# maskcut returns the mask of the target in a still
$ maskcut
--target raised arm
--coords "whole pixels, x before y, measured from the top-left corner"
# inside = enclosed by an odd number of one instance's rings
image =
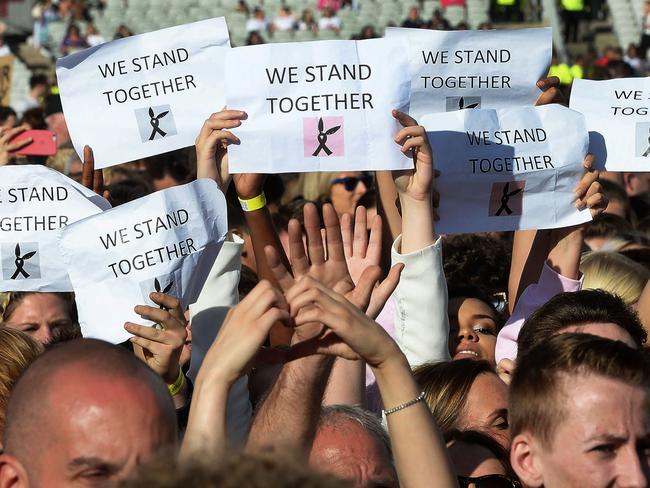
[[[254,359],[268,335],[271,326],[278,321],[289,321],[288,307],[282,294],[267,281],[261,281],[239,304],[230,310],[218,335],[209,350],[197,375],[192,405],[190,411],[189,419],[180,454],[183,460],[189,460],[194,456],[199,455],[207,459],[220,459],[227,451],[227,408],[230,389],[250,368]]]
[[[293,219],[289,224],[289,242],[292,276],[282,264],[275,249],[271,247],[266,248],[268,261],[279,285],[285,293],[293,287],[296,279],[302,276],[314,277],[341,292],[358,307],[365,312],[372,302],[379,310],[392,292],[399,277],[400,267],[394,268],[384,282],[375,287],[381,273],[379,266],[370,266],[364,270],[356,285],[349,274],[338,217],[331,205],[325,205],[323,209],[325,232],[323,237],[316,207],[312,203],[304,207],[304,218],[307,241],[307,250],[305,250],[300,223]],[[283,366],[277,381],[255,416],[249,437],[248,447],[261,447],[273,444],[287,445],[296,448],[307,455],[313,439],[327,382],[334,359],[326,356],[313,356],[297,359]],[[292,343],[301,342],[319,336],[324,330],[324,326],[316,320],[295,331]]]
[[[402,212],[402,235],[395,240],[392,251],[392,262],[405,264],[401,279],[394,294],[397,309],[395,319],[396,326],[395,339],[404,352],[411,366],[426,362],[449,359],[448,346],[449,326],[447,312],[447,288],[442,265],[441,240],[435,233],[435,211],[437,195],[433,188],[434,174],[432,154],[424,128],[408,115],[394,110],[394,115],[404,128],[395,135],[395,142],[402,147],[402,152],[413,155],[414,169],[393,173]]]
[[[411,372],[408,362],[399,347],[379,325],[364,314],[342,296],[309,277],[302,277],[286,295],[297,329],[314,320],[321,320],[327,327],[327,331],[319,337],[294,346],[292,354],[335,354],[348,359],[363,359],[370,365],[375,375],[386,410],[388,428],[401,488],[431,487],[433,479],[437,487],[457,487],[457,480],[447,454],[446,446],[434,422]]]
[[[496,359],[498,363],[504,359],[515,360],[517,352],[517,337],[525,319],[534,311],[555,295],[564,292],[579,290],[581,285],[579,267],[583,241],[584,224],[582,225],[546,231],[538,231],[531,251],[526,258],[524,266],[540,270],[536,282],[527,286],[516,302],[511,316],[498,335],[496,347]],[[607,200],[598,181],[599,174],[593,167],[593,157],[588,154],[584,161],[585,173],[575,189],[575,204],[577,208],[590,210],[593,218],[599,215],[607,207]],[[515,240],[513,251],[513,261],[516,253],[525,252],[525,246],[517,247],[520,243]],[[546,252],[544,252],[541,239],[545,239]],[[522,289],[523,281],[518,288]],[[524,259],[519,255],[518,260]]]

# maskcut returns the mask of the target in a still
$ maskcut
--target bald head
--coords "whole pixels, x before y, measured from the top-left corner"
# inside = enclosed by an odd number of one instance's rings
[[[48,480],[48,486],[70,485],[87,471],[96,477],[98,471],[109,480],[122,478],[143,460],[149,457],[161,448],[173,445],[176,438],[175,410],[165,384],[155,373],[125,349],[97,340],[81,339],[56,346],[32,363],[17,383],[8,402],[4,442],[5,452],[23,466],[32,484],[37,480]]]
[[[357,407],[337,405],[326,407],[321,416],[310,454],[310,464],[315,469],[332,474],[340,478],[354,482],[356,487],[382,486],[397,487],[398,483],[396,473],[393,466],[389,437],[378,418],[369,412]]]

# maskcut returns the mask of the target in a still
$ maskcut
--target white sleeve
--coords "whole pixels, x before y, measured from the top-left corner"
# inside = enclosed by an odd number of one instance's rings
[[[240,259],[243,242],[237,236],[233,236],[235,242],[228,241],[224,242],[196,303],[190,305],[190,310],[192,334],[192,348],[190,368],[188,376],[194,381],[205,355],[216,337],[229,310],[239,302],[238,287],[241,267]],[[248,392],[247,378],[245,375],[235,383],[231,389],[228,400],[227,409],[227,422],[229,439],[232,444],[238,446],[243,445],[249,429],[252,412]]]
[[[401,254],[401,235],[395,241],[392,248],[392,264],[404,263],[400,281],[393,295],[396,304],[395,323],[395,339],[407,358],[412,367],[427,362],[451,360],[448,349],[449,324],[447,312],[448,297],[446,280],[443,272],[441,241],[440,237],[431,245],[419,251],[407,254]]]

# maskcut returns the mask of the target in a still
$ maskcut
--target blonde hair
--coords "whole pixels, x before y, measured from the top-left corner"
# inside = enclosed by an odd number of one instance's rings
[[[650,276],[650,271],[640,264],[616,252],[599,251],[586,253],[581,259],[580,270],[584,274],[583,289],[602,289],[619,296],[628,306],[637,302]]]
[[[43,351],[44,347],[28,335],[20,331],[0,326],[0,435],[4,432],[5,418],[5,412],[9,396],[15,383],[23,372]]]
[[[336,177],[338,173],[334,172],[316,172],[314,173],[301,173],[292,181],[286,183],[286,190],[283,196],[283,203],[287,203],[297,197],[301,196],[305,199],[311,201],[316,201],[325,196],[329,196],[331,183]]]

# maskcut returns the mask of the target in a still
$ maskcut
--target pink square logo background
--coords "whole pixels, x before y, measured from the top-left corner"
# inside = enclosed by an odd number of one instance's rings
[[[525,181],[511,181],[509,182],[498,182],[493,184],[492,186],[489,205],[489,216],[498,216],[503,217],[512,216],[517,216],[522,215],[523,203],[523,197],[525,185]],[[510,215],[504,208],[499,215],[497,215],[502,206],[502,199],[504,188],[506,184],[509,184],[508,189],[508,193],[511,193],[519,189],[522,190],[508,198],[506,206],[511,210]]]
[[[322,117],[323,123],[323,129],[325,132],[337,126],[341,127],[334,133],[328,136],[325,145],[331,151],[330,155],[322,148],[316,157],[340,157],[344,156],[344,128],[343,123],[344,117],[340,116],[332,116],[330,117]],[[303,119],[303,129],[304,157],[313,157],[320,145],[318,138],[319,133],[318,124],[321,117],[309,117]]]

